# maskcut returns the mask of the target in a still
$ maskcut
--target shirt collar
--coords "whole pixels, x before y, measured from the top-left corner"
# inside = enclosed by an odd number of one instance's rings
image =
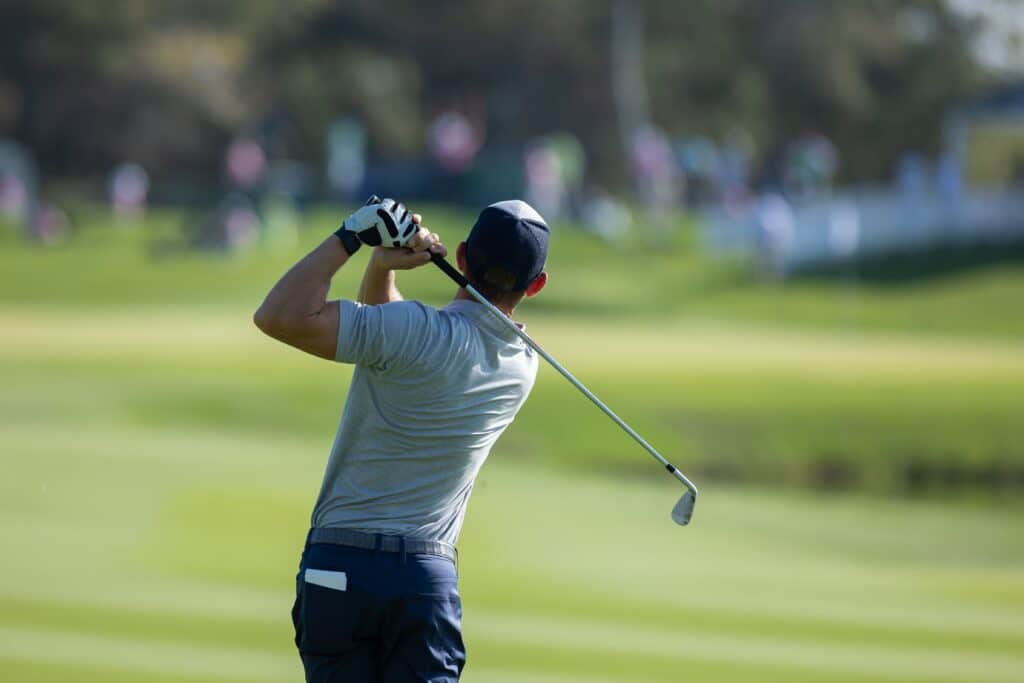
[[[505,339],[521,341],[519,337],[501,321],[486,307],[475,300],[461,299],[454,299],[442,309],[469,317],[481,325],[495,332]],[[524,324],[513,321],[516,326],[524,332],[526,328]]]

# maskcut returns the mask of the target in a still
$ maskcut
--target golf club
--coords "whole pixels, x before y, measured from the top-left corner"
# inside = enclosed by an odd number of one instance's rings
[[[536,352],[610,418],[642,447],[664,466],[668,472],[680,481],[687,489],[671,511],[671,518],[679,525],[688,525],[693,513],[698,491],[695,485],[678,469],[666,459],[564,367],[541,347],[526,333],[475,289],[466,278],[440,255],[431,252],[431,260],[457,284],[468,292]]]

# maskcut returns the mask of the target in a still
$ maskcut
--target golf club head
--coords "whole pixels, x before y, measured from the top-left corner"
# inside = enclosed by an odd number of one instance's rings
[[[682,526],[687,525],[690,521],[695,507],[696,497],[692,490],[687,489],[672,510],[671,516],[674,522]]]

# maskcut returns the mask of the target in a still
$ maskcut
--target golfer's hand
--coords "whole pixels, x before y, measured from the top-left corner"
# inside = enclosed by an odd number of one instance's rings
[[[393,247],[375,246],[372,258],[374,266],[382,270],[408,270],[422,266],[430,262],[432,252],[446,257],[447,250],[437,234],[420,225],[422,219],[419,214],[413,214],[412,221],[418,228],[416,233],[409,241],[405,247]]]
[[[383,246],[398,247],[408,245],[417,228],[412,219],[412,215],[402,203],[390,198],[380,199],[375,195],[370,197],[366,204],[347,218],[336,233],[351,255],[360,243],[373,246]],[[352,249],[346,242],[346,238],[359,240]]]

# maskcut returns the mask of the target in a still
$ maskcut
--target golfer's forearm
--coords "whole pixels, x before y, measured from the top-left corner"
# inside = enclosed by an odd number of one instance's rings
[[[301,326],[305,322],[323,312],[332,277],[347,260],[348,255],[336,237],[330,236],[316,248],[297,263],[276,283],[254,315],[256,325],[274,337],[274,332]]]
[[[366,268],[359,290],[357,300],[367,305],[376,305],[403,300],[402,296],[396,285],[395,271],[382,268],[376,264],[372,257]]]

